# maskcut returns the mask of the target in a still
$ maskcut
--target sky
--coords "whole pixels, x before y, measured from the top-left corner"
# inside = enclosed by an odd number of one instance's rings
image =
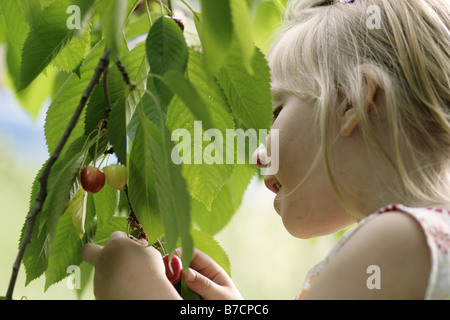
[[[48,157],[47,147],[45,142],[44,129],[45,116],[49,102],[44,103],[36,119],[33,119],[31,115],[20,106],[15,97],[13,92],[7,87],[0,87],[0,144],[1,152],[10,152],[14,158],[25,163],[33,168],[39,168],[45,162]],[[8,150],[3,149],[8,147]]]

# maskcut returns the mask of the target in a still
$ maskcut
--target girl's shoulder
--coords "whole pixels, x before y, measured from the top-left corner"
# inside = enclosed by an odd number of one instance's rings
[[[450,299],[450,214],[447,210],[432,208],[413,208],[398,204],[393,204],[379,210],[361,221],[351,230],[346,233],[328,255],[325,260],[320,263],[309,273],[302,289],[297,298],[330,298],[393,299],[397,298],[404,299]]]

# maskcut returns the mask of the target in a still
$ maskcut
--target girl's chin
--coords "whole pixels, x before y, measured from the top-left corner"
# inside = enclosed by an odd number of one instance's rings
[[[297,238],[304,239],[308,239],[316,236],[315,232],[312,231],[316,228],[306,219],[302,215],[298,215],[298,212],[291,212],[288,207],[284,201],[275,199],[274,204],[275,210],[281,218],[284,226],[287,231],[293,236]]]
[[[274,202],[273,203],[274,208],[275,210],[278,214],[279,215],[281,216],[281,205],[280,201],[275,198]]]
[[[329,235],[339,231],[355,223],[355,219],[349,216],[334,220],[331,215],[328,219],[326,224],[322,219],[317,219],[316,216],[303,215],[296,210],[293,212],[284,207],[278,213],[281,217],[285,228],[293,237],[301,239],[311,239],[311,238]]]

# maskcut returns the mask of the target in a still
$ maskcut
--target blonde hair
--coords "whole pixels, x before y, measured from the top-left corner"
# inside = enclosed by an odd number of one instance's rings
[[[317,107],[317,122],[320,129],[321,145],[321,154],[336,193],[348,211],[353,209],[343,196],[342,185],[336,178],[336,168],[333,162],[333,144],[337,127],[337,116],[348,105],[357,110],[361,119],[360,128],[369,151],[373,154],[374,162],[381,156],[388,161],[398,178],[401,187],[393,191],[396,199],[403,199],[407,202],[413,199],[435,204],[450,203],[450,5],[448,0],[357,0],[346,5],[337,0],[293,0],[288,5],[285,22],[268,55],[274,83],[281,85],[280,89],[305,98],[313,98]],[[364,81],[366,74],[377,83],[377,93],[382,96],[385,115],[388,120],[386,128],[390,142],[380,140],[364,106]],[[379,28],[370,28],[367,23],[373,8],[379,11]]]

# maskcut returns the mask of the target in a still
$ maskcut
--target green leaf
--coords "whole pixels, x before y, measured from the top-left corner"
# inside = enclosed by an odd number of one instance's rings
[[[47,232],[45,224],[44,224],[43,228],[39,228],[41,220],[41,215],[39,214],[36,219],[32,235],[32,239],[31,243],[27,247],[27,249],[24,255],[23,262],[26,272],[26,280],[25,285],[27,285],[33,280],[37,278],[42,275],[47,268],[48,262],[48,257],[50,250],[50,244],[47,240]],[[26,221],[22,230],[21,243],[23,238],[24,233],[23,233],[27,225]]]
[[[178,141],[175,148],[182,148],[183,156],[190,154],[186,159],[190,164],[183,163],[183,176],[188,184],[190,195],[204,204],[207,208],[211,209],[211,203],[232,174],[234,161],[227,163],[225,154],[235,151],[226,144],[226,131],[234,128],[234,122],[225,98],[217,84],[208,80],[202,61],[202,57],[191,50],[189,59],[188,74],[190,81],[195,87],[195,97],[186,98],[182,101],[177,97],[171,103],[167,117],[167,125],[173,132],[172,137]],[[209,127],[214,128],[223,138],[223,143],[203,141],[204,132]],[[216,147],[216,154],[223,152],[222,161],[218,163],[208,164],[202,156],[208,156],[207,148]],[[202,121],[202,131],[199,125],[195,126],[194,121],[204,119],[202,115],[195,115],[196,108],[200,109],[198,113],[207,110],[209,119],[215,120],[213,124],[205,125]],[[182,136],[179,142],[176,129],[185,129],[190,134],[186,137]],[[195,160],[196,153],[201,156],[200,161]],[[196,130],[200,140],[196,141]],[[182,86],[175,86],[178,91]]]
[[[255,52],[255,47],[253,39],[251,20],[249,9],[246,1],[238,0],[230,0],[231,11],[232,15],[232,20],[235,32],[236,37],[241,49],[243,63],[248,73],[252,74],[252,59]]]
[[[21,1],[0,1],[0,6],[2,14],[1,20],[4,21],[6,32],[7,30],[7,61],[8,71],[12,78],[16,89],[19,87],[19,82],[22,50],[28,33],[30,29],[26,20],[23,6]]]
[[[218,127],[211,117],[207,106],[194,87],[189,80],[184,77],[183,74],[175,70],[170,70],[165,74],[163,78],[166,84],[180,99],[189,109],[194,115],[196,119],[202,121],[203,125],[205,129],[213,129]]]
[[[274,34],[277,29],[281,24],[283,10],[281,6],[272,0],[265,0],[257,6],[253,21],[253,27],[255,43],[258,48],[260,48],[263,53],[267,53],[269,49],[271,41]]]
[[[34,279],[39,277],[47,268],[47,261],[50,248],[49,244],[46,240],[46,232],[41,232],[42,230],[46,231],[45,224],[44,222],[41,229],[41,214],[38,214],[36,218],[34,227],[32,233],[32,240],[27,247],[23,259],[23,263],[26,270],[26,285]],[[29,212],[33,206],[34,202],[39,191],[40,184],[39,179],[43,171],[46,164],[46,162],[36,175],[32,185],[30,197]],[[62,167],[60,162],[56,162],[49,176],[48,183],[49,187],[53,183],[57,176],[59,171],[58,167]],[[28,223],[28,219],[26,219],[21,231],[20,244],[22,243]]]
[[[225,251],[221,246],[214,238],[213,236],[205,232],[198,230],[193,230],[192,233],[193,240],[196,248],[210,256],[215,262],[219,264],[228,275],[231,276],[231,266],[229,258]]]
[[[154,86],[154,81],[153,83],[154,78],[150,77],[147,80],[147,90],[153,93],[155,97],[153,98],[146,94],[142,97],[139,103],[142,107],[144,112],[148,119],[149,119],[161,130],[161,122],[160,115],[158,109],[158,102],[161,106],[161,102]],[[132,140],[134,140],[135,135],[137,128],[139,124],[139,113],[135,112],[127,127],[128,136]]]
[[[109,116],[108,129],[108,138],[112,145],[120,163],[126,166],[127,164],[127,147],[126,124],[127,124],[126,117],[126,99],[121,99],[114,103],[113,103],[111,112]]]
[[[171,18],[165,17],[159,17],[154,23],[149,33],[146,43],[147,55],[152,74],[153,73],[163,76],[168,71],[174,69],[184,74],[188,60],[188,49],[182,32],[179,26]]]
[[[142,129],[144,136],[146,147],[150,150],[152,159],[153,170],[157,187],[156,191],[160,210],[163,220],[165,233],[165,237],[169,251],[172,252],[175,248],[178,238],[181,238],[183,250],[183,264],[188,265],[192,257],[192,239],[190,233],[191,224],[190,219],[190,200],[185,181],[182,176],[181,167],[174,164],[171,159],[171,151],[173,147],[170,138],[170,132],[164,124],[161,132],[145,115],[141,109],[139,109]]]
[[[88,26],[82,35],[78,35],[74,37],[70,42],[56,57],[52,62],[52,65],[59,69],[63,71],[69,72],[73,72],[78,69],[82,62],[85,56],[89,53],[90,49],[90,29]]]
[[[73,225],[80,239],[82,238],[85,232],[86,207],[87,196],[87,192],[83,188],[79,188],[78,192],[75,195],[71,201],[67,209],[68,212],[72,218]]]
[[[48,195],[41,211],[37,216],[32,235],[32,241],[28,246],[24,256],[23,262],[25,266],[27,275],[26,284],[39,277],[47,268],[49,255],[52,243],[55,237],[56,230],[60,216],[66,209],[73,195],[76,190],[72,190],[77,175],[82,162],[80,154],[81,146],[82,138],[72,144],[68,149],[64,157],[62,157],[56,162],[51,171],[48,181]],[[30,209],[33,204],[39,188],[39,177],[44,167],[43,167],[38,174],[33,184],[30,205]],[[28,222],[26,219],[22,232],[20,241],[23,242],[24,231],[27,226]]]
[[[61,87],[48,109],[44,127],[46,140],[49,154],[53,153],[63,134],[73,114],[79,103],[83,93],[90,81],[104,49],[104,42],[99,42],[90,52],[80,70],[80,79],[77,75],[72,74]],[[84,134],[83,121],[84,123],[84,114],[83,112],[78,122],[68,140],[67,145],[69,145],[76,139]]]
[[[69,275],[67,272],[67,268],[71,265],[77,265],[81,263],[81,259],[79,253],[82,243],[77,231],[73,224],[70,214],[66,213],[60,219],[54,241],[51,248],[48,260],[48,267],[45,273],[46,278],[44,291],[46,291],[52,284],[56,283]]]
[[[82,8],[81,13],[86,13],[86,7],[92,5],[85,0],[74,1],[66,0],[60,0],[52,3],[42,11],[41,17],[37,26],[31,30],[23,46],[22,63],[20,73],[20,83],[19,90],[26,88],[51,62],[63,49],[75,35],[76,29],[69,29],[67,26],[67,8],[74,3],[79,4]]]
[[[31,86],[19,92],[17,90],[19,83],[22,50],[27,36],[30,29],[26,20],[25,16],[30,13],[26,11],[31,9],[26,6],[32,6],[33,1],[0,1],[0,19],[4,25],[6,32],[7,39],[6,56],[6,61],[8,73],[12,81],[11,87],[23,108],[30,113],[33,118],[36,117],[44,101],[50,94],[56,72],[52,69],[48,68],[45,73],[41,73]]]
[[[119,191],[112,189],[108,184],[104,184],[106,185],[95,195],[94,199],[97,216],[97,222],[99,227],[101,228],[109,223],[109,222],[114,216],[116,212],[118,207],[119,195]]]
[[[121,159],[126,159],[126,137],[124,133],[116,129],[123,128],[127,125],[127,131],[131,121],[130,114],[134,113],[135,101],[139,101],[140,96],[136,96],[136,92],[130,93],[124,82],[121,74],[115,66],[111,67],[108,79],[108,91],[112,105],[119,101],[121,104],[121,113],[116,119],[114,115],[112,120],[114,124],[109,124],[108,128],[111,128],[108,133],[108,137],[114,145],[118,143],[119,147],[118,151]],[[145,44],[141,43],[128,53],[123,56],[122,61],[129,75],[131,81],[137,84],[141,87],[145,87],[145,82],[142,84],[148,73],[148,66],[145,48]],[[86,109],[85,126],[85,135],[95,130],[100,120],[105,118],[105,101],[103,85],[95,88]],[[135,130],[136,121],[133,122],[133,134]],[[134,135],[129,135],[132,140]],[[117,121],[116,125],[114,121]]]
[[[146,43],[148,61],[150,66],[151,72],[160,76],[164,76],[168,71],[173,70],[183,75],[187,65],[188,59],[188,49],[182,32],[179,26],[171,19],[167,17],[159,17],[154,23],[148,35]],[[165,112],[168,105],[173,96],[172,91],[168,89],[160,79],[155,79],[155,85],[161,99],[164,110]]]
[[[109,93],[112,104],[112,110],[109,118],[108,129],[108,138],[113,146],[120,163],[127,165],[127,125],[131,119],[131,115],[134,111],[135,105],[134,99],[135,99],[134,93],[130,93],[128,88],[124,82],[121,74],[116,67],[111,69],[110,77],[108,81]],[[145,48],[143,44],[140,44],[131,51],[124,55],[122,61],[129,75],[131,81],[135,83],[140,83],[142,77],[146,76],[148,67],[146,61]]]
[[[94,219],[95,215],[95,208],[92,194],[86,194],[86,234],[80,239],[78,232],[69,213],[65,212],[59,220],[55,238],[51,246],[48,261],[48,267],[45,273],[46,280],[44,290],[46,290],[52,285],[67,277],[71,273],[68,273],[68,267],[73,266],[78,266],[82,261],[80,255],[80,250],[83,244],[92,241],[95,227]]]
[[[22,0],[22,2],[24,9],[25,14],[27,21],[31,28],[36,28],[38,25],[40,19],[41,13],[41,4],[40,0]]]
[[[81,168],[85,160],[85,155],[81,152],[73,157],[63,168],[60,173],[54,186],[48,190],[48,194],[41,213],[43,219],[41,221],[45,222],[47,229],[47,237],[50,244],[51,244],[54,238],[59,218],[67,208],[70,202],[77,190],[74,190],[74,183],[77,178]]]
[[[120,56],[121,51],[122,39],[123,31],[127,16],[128,10],[128,0],[101,0],[100,6],[101,10],[100,18],[104,37],[106,40],[107,45],[111,52],[112,58]]]
[[[224,62],[232,40],[233,30],[230,2],[229,0],[218,0],[214,1],[208,0],[202,0],[202,18],[201,16],[202,26],[201,32],[202,36],[202,44],[206,66],[210,75],[215,75],[218,73]]]
[[[253,73],[251,74],[247,71],[242,61],[238,43],[235,41],[232,46],[226,61],[218,76],[218,80],[228,100],[234,115],[246,128],[255,130],[264,129],[269,130],[272,119],[272,100],[270,86],[270,70],[267,62],[263,54],[257,49],[252,60],[252,65]]]
[[[254,175],[256,168],[251,165],[235,165],[233,173],[230,178],[223,187],[215,198],[209,210],[206,206],[193,198],[192,203],[192,216],[193,220],[200,228],[202,230],[210,234],[215,234],[222,230],[228,223],[239,207],[241,203],[244,193],[248,186],[251,179]]]
[[[163,223],[158,202],[156,178],[154,172],[155,168],[153,162],[151,145],[143,126],[139,125],[136,134],[130,156],[129,173],[129,181],[128,185],[130,201],[137,218],[149,238],[149,243],[154,243],[163,235],[164,231]]]
[[[127,230],[127,226],[128,224],[125,218],[113,216],[108,221],[108,223],[99,225],[96,232],[94,242],[101,245],[106,245],[112,233],[117,231],[121,231],[126,232]]]

